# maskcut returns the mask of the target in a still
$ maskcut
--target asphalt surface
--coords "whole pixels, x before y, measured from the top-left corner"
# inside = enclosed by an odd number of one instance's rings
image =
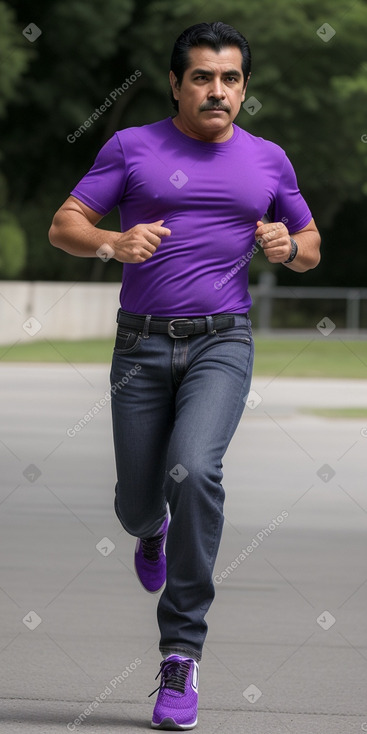
[[[196,731],[207,734],[216,732],[254,734],[344,734],[367,731],[367,551],[367,510],[366,481],[367,420],[327,419],[301,413],[302,406],[367,406],[367,381],[285,379],[255,378],[250,402],[223,461],[226,496],[226,521],[215,571],[216,597],[208,615],[209,631],[200,670],[199,724]],[[147,695],[155,688],[160,659],[156,618],[157,596],[145,594],[132,571],[135,540],[122,530],[111,507],[115,480],[109,402],[79,431],[74,427],[108,391],[108,366],[0,365],[1,403],[0,434],[1,485],[0,490],[0,731],[9,734],[77,731],[85,734],[148,731],[155,698]]]

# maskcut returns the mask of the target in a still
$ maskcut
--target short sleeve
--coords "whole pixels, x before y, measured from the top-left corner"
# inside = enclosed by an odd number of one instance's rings
[[[283,221],[286,225],[290,233],[297,231],[308,225],[312,218],[312,214],[305,200],[301,194],[299,189],[295,172],[293,166],[285,154],[284,164],[280,176],[277,191],[271,209],[271,220],[277,222]]]
[[[103,215],[108,214],[113,208],[119,204],[124,193],[126,182],[126,167],[124,155],[117,134],[115,134],[101,149],[98,154],[92,167],[73,189],[70,193],[92,209]]]

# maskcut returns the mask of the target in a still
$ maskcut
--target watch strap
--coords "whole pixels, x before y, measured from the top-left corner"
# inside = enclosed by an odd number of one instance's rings
[[[290,255],[286,261],[283,261],[283,264],[287,264],[292,262],[295,258],[298,252],[298,246],[296,241],[291,237],[290,236],[291,247],[291,251]]]

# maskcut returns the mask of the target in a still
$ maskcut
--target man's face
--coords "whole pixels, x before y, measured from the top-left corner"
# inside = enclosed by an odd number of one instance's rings
[[[244,100],[247,82],[245,88],[242,67],[242,55],[240,49],[235,46],[225,47],[218,52],[206,46],[189,49],[189,55],[190,63],[183,76],[181,85],[177,87],[177,79],[171,70],[170,75],[170,81],[174,97],[179,101],[179,119],[184,131],[191,131],[195,136],[205,140],[227,138],[233,121],[237,115]]]

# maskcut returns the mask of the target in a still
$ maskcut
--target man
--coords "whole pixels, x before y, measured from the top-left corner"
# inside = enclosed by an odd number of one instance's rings
[[[94,164],[56,214],[50,230],[50,242],[71,254],[84,257],[109,255],[124,264],[116,340],[111,371],[112,411],[117,475],[115,511],[125,530],[138,538],[135,551],[135,569],[144,588],[155,593],[166,583],[158,604],[161,660],[159,690],[151,725],[158,729],[193,729],[197,722],[198,670],[207,629],[204,618],[215,595],[212,576],[223,524],[222,460],[241,417],[250,387],[253,359],[253,343],[249,318],[248,267],[258,241],[270,263],[281,263],[300,273],[318,265],[320,240],[312,215],[298,188],[295,173],[282,148],[271,142],[248,134],[233,123],[244,100],[252,60],[247,40],[231,27],[220,22],[198,24],[185,30],[175,43],[171,60],[170,83],[176,116],[157,123],[119,131],[103,146]],[[103,230],[94,225],[117,205],[120,211],[122,233]],[[273,221],[261,222],[269,210]]]

